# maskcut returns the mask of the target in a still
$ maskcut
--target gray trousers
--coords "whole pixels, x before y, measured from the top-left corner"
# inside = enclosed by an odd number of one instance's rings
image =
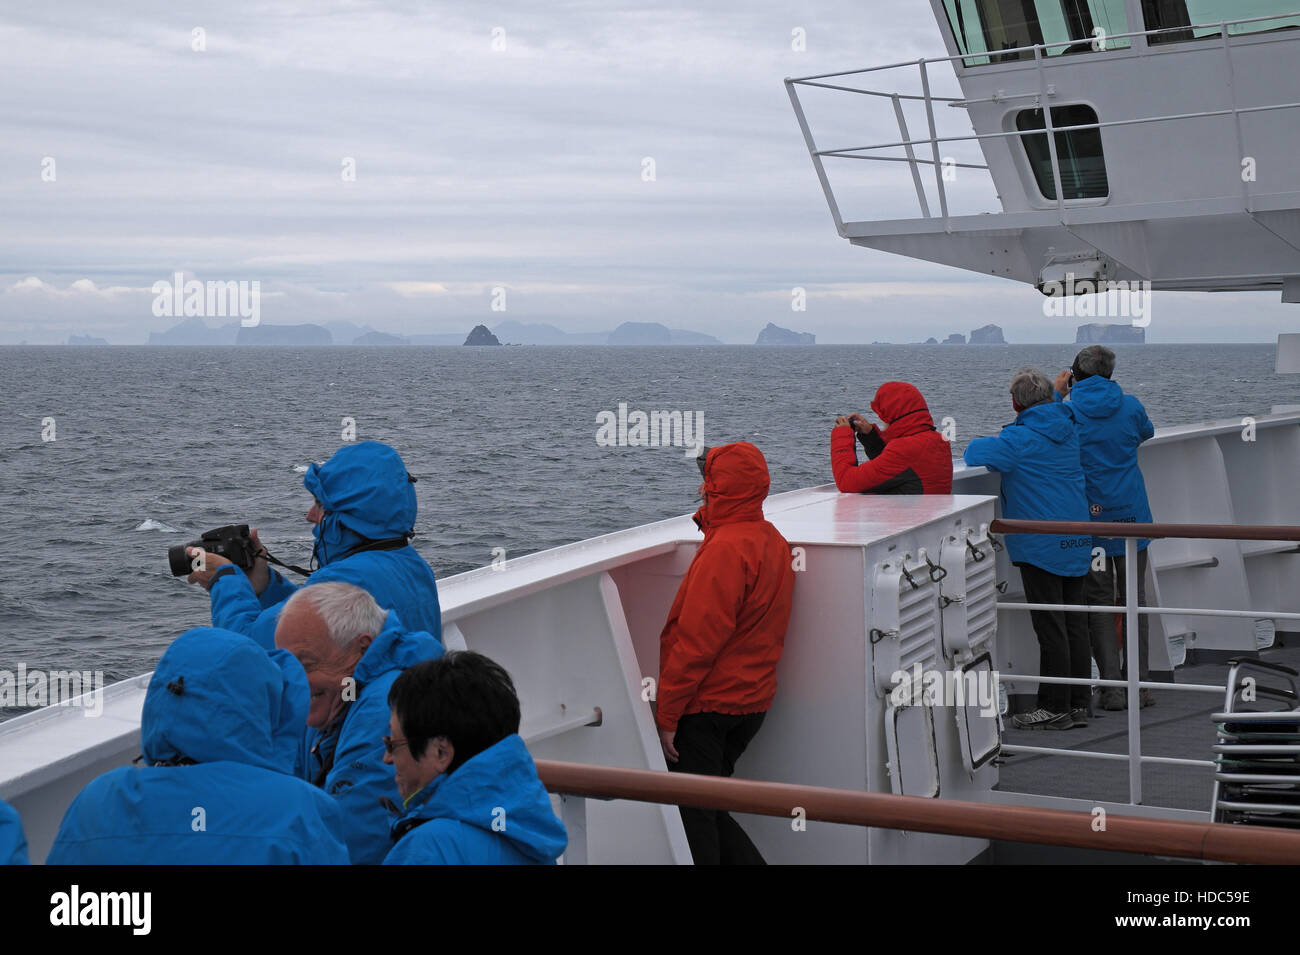
[[[1126,643],[1126,620],[1121,620],[1119,641],[1117,637],[1114,616],[1109,613],[1093,613],[1088,615],[1092,653],[1102,679],[1126,679]],[[1122,606],[1126,600],[1125,557],[1107,557],[1104,570],[1089,570],[1087,587],[1087,601],[1089,605]],[[1149,680],[1149,615],[1139,615],[1139,680]],[[1144,548],[1138,552],[1137,582],[1139,607],[1148,605],[1145,587],[1148,551]]]

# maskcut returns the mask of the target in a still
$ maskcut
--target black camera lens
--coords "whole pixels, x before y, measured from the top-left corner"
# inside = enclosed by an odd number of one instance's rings
[[[185,576],[193,572],[192,559],[187,552],[187,548],[193,546],[201,546],[197,541],[191,543],[173,546],[168,549],[168,557],[171,573],[174,577]]]

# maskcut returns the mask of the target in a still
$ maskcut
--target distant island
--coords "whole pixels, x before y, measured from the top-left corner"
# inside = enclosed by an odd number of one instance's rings
[[[255,326],[237,328],[235,345],[268,346],[326,346],[334,344],[330,331],[320,325],[310,324],[280,325],[259,324]]]
[[[406,345],[410,343],[405,337],[374,331],[370,331],[352,339],[351,344],[355,346],[385,346]]]
[[[68,337],[67,346],[107,346],[109,343],[105,339],[88,335],[79,335],[73,334]]]
[[[625,322],[608,334],[605,344],[618,346],[627,345],[719,345],[723,343],[711,335],[680,329],[671,329],[659,323]]]
[[[1078,326],[1076,333],[1076,344],[1145,344],[1145,328],[1126,324],[1092,323]]]
[[[711,335],[684,329],[670,328],[660,323],[626,322],[609,332],[565,332],[552,325],[541,323],[528,324],[512,320],[500,323],[493,330],[482,324],[473,326],[470,337],[478,337],[472,342],[459,333],[431,333],[396,335],[376,330],[369,326],[343,322],[320,324],[274,325],[264,323],[246,328],[237,321],[214,327],[208,326],[201,318],[191,317],[162,332],[149,332],[146,344],[152,346],[312,345],[399,346],[486,344],[548,345],[723,345],[722,341]]]
[[[966,336],[960,333],[952,333],[940,343],[935,338],[931,337],[921,344],[930,345],[938,344],[953,345],[1007,345],[1001,327],[995,324],[988,324],[970,332],[969,343]]]
[[[988,345],[1007,344],[1003,336],[1002,328],[994,324],[988,324],[970,332],[969,345]]]
[[[498,339],[485,325],[479,324],[474,327],[464,341],[464,346],[499,346],[502,344]]]
[[[815,335],[811,333],[796,332],[776,325],[770,322],[760,332],[755,343],[757,345],[815,345]]]

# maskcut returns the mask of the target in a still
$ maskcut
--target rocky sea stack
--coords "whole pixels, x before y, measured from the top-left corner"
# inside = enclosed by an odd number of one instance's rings
[[[479,345],[500,346],[501,342],[497,338],[485,325],[480,324],[473,328],[466,339],[463,345],[470,346]]]
[[[766,327],[760,332],[756,341],[756,345],[815,345],[815,334],[797,332],[768,323]]]

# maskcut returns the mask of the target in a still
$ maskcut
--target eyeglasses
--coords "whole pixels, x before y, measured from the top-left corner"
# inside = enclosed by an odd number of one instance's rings
[[[407,739],[394,739],[386,735],[382,737],[384,747],[387,754],[392,755],[398,747],[407,745]]]

